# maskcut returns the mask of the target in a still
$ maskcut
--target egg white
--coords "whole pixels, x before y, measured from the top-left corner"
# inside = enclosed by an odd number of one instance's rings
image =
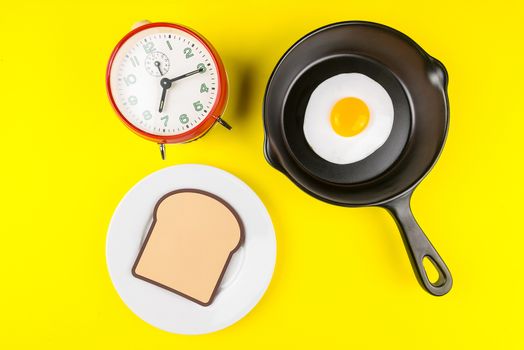
[[[385,89],[376,81],[361,73],[345,73],[328,78],[316,87],[311,95],[306,108],[303,129],[307,141],[309,145],[317,155],[329,162],[337,164],[350,164],[361,160],[369,156],[385,143],[391,132],[394,119],[394,110],[391,98]],[[361,99],[368,106],[370,113],[369,122],[363,131],[356,135],[349,137],[345,137],[336,133],[331,126],[330,117],[331,111],[336,102],[347,97],[355,97]]]

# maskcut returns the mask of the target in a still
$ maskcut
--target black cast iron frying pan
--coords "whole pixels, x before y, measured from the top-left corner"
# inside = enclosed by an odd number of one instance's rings
[[[429,293],[439,296],[446,294],[452,288],[452,277],[446,265],[417,223],[410,209],[410,199],[415,188],[435,164],[443,147],[448,129],[449,115],[447,92],[447,73],[443,65],[428,54],[409,37],[391,28],[376,23],[352,21],[332,24],[319,29],[302,38],[288,50],[278,63],[269,80],[264,100],[265,154],[267,161],[274,167],[286,175],[300,188],[314,197],[333,204],[351,207],[356,206],[381,206],[388,210],[396,220],[417,279]],[[319,157],[308,145],[303,132],[304,112],[311,93],[319,83],[334,75],[353,72],[365,74],[382,85],[391,97],[394,107],[394,119],[392,131],[384,145],[367,158],[355,163],[344,165],[333,164]],[[423,263],[424,257],[429,259],[439,273],[438,281],[430,282]]]

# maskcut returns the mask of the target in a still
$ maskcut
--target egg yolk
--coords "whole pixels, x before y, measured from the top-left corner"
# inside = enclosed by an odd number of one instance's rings
[[[364,130],[369,122],[370,114],[368,107],[361,99],[353,97],[347,97],[336,102],[331,111],[330,118],[331,125],[334,131],[341,136],[348,137],[355,136]]]

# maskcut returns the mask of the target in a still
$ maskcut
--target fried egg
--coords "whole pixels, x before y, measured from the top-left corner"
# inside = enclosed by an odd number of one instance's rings
[[[384,88],[376,81],[361,73],[345,73],[328,78],[317,86],[311,95],[305,111],[303,130],[308,144],[317,155],[329,162],[337,164],[350,164],[364,159],[373,153],[385,143],[391,132],[394,119],[394,111],[392,99]]]

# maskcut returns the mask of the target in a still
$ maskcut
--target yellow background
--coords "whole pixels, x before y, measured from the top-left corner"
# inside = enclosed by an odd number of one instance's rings
[[[286,3],[282,1],[123,1],[69,2],[5,1],[0,8],[1,234],[0,348],[80,348],[173,349],[206,348],[232,349],[293,347],[366,348],[523,348],[522,253],[524,241],[522,226],[522,159],[524,133],[522,19],[523,12],[518,2],[462,3],[458,1],[326,1]],[[423,292],[415,280],[393,219],[381,208],[350,209],[328,205],[307,196],[265,162],[262,152],[263,133],[261,107],[266,82],[276,62],[288,47],[309,31],[332,22],[354,19],[378,21],[403,31],[446,65],[450,76],[451,127],[447,143],[439,163],[415,193],[412,205],[417,219],[447,263],[455,280],[451,293],[439,299]],[[106,270],[105,253],[106,230],[114,209],[127,190],[143,177],[166,166],[182,163],[202,163],[220,167],[240,177],[258,193],[272,216],[277,235],[278,257],[272,284],[258,306],[243,320],[223,331],[203,336],[177,336],[152,328],[127,309],[114,290]],[[135,21],[144,19],[182,23],[202,32],[219,50],[230,75],[231,95],[225,117],[234,127],[231,133],[218,126],[202,140],[187,145],[169,146],[167,161],[160,160],[157,146],[130,133],[117,118],[108,102],[104,85],[106,63],[113,47]]]

